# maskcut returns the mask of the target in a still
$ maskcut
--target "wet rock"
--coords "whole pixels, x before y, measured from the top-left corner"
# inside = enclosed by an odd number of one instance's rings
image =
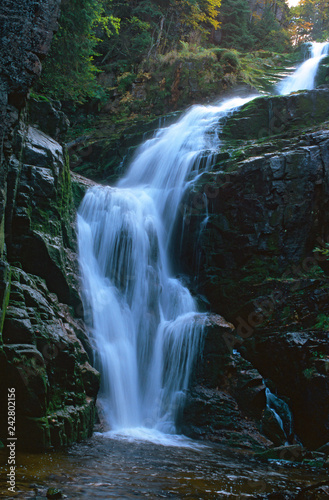
[[[65,114],[60,109],[60,103],[57,103],[49,101],[38,101],[35,99],[30,99],[28,104],[29,118],[30,123],[38,127],[44,133],[58,141],[67,132],[69,125],[69,121]]]
[[[312,449],[318,448],[326,443],[329,437],[329,376],[318,372],[317,356],[329,357],[328,345],[328,333],[314,332],[255,332],[252,338],[246,339],[240,349],[244,356],[267,378],[273,381],[278,391],[279,395],[288,398],[293,415],[295,432],[304,444]]]
[[[230,353],[227,344],[231,337],[234,331],[234,326],[226,321],[224,318],[218,315],[207,315],[206,318],[203,316],[199,316],[204,328],[204,344],[202,352],[202,358],[199,363],[196,370],[197,378],[210,387],[216,386],[227,364],[230,363]]]
[[[281,446],[273,448],[257,454],[255,456],[261,459],[285,460],[291,461],[295,461],[299,462],[302,461],[305,456],[305,451],[303,447],[299,445],[290,445],[288,446]]]
[[[295,500],[318,500],[329,497],[329,481],[323,481],[323,482],[316,484],[314,484],[308,487],[302,489],[295,498],[297,499]]]
[[[63,148],[53,139],[42,132],[31,126],[26,127],[21,130],[18,135],[18,142],[22,144],[22,162],[31,165],[35,165],[42,168],[51,169],[54,176],[58,172],[56,171],[63,162]]]
[[[258,139],[269,136],[281,134],[292,129],[304,128],[311,125],[321,123],[327,120],[327,116],[325,110],[327,108],[329,99],[329,89],[318,89],[310,91],[294,93],[288,96],[268,97],[260,97],[243,106],[231,116],[228,117],[223,129],[223,136],[236,139]]]
[[[190,388],[187,392],[183,410],[179,417],[177,424],[180,431],[189,436],[195,438],[210,439],[233,447],[255,449],[267,448],[271,444],[265,437],[260,434],[257,424],[266,405],[265,390],[261,376],[254,368],[237,353],[232,354],[229,348],[234,329],[233,325],[224,320],[221,316],[213,315],[199,316],[204,325],[204,345],[195,369],[194,377]]]
[[[284,445],[287,439],[285,434],[278,422],[273,411],[267,407],[263,413],[261,421],[261,425],[262,431],[266,437],[272,441],[276,446]]]
[[[22,0],[14,2],[7,0],[1,3],[1,16],[3,20],[2,30],[1,45],[1,80],[5,82],[5,88],[9,95],[9,101],[17,107],[22,107],[29,90],[41,71],[41,60],[48,52],[54,31],[57,26],[57,20],[59,13],[59,2],[55,0],[38,1],[34,2]]]
[[[327,455],[329,455],[329,442],[320,447],[317,451],[324,453]]]
[[[28,92],[41,70],[41,60],[48,52],[59,12],[60,0],[3,0],[0,7],[0,14],[2,19],[0,81],[0,134],[1,138],[0,167],[0,401],[6,401],[8,387],[16,387],[17,444],[21,448],[36,451],[42,451],[51,447],[67,445],[91,435],[95,414],[95,400],[99,383],[98,373],[89,365],[91,347],[82,321],[83,309],[78,291],[79,285],[75,230],[75,209],[73,203],[69,166],[62,146],[43,131],[26,123],[25,105]],[[66,119],[60,111],[49,105],[30,106],[30,114],[39,127],[58,136],[67,126]],[[3,404],[0,411],[0,437],[7,436],[7,416]]]
[[[14,295],[15,305],[9,303],[3,336],[7,341],[2,350],[3,357],[0,369],[2,369],[0,392],[2,396],[11,384],[16,387],[19,446],[25,449],[41,450],[54,446],[63,446],[86,437],[92,433],[95,411],[95,400],[99,386],[99,376],[97,371],[89,365],[87,354],[82,343],[83,341],[88,349],[88,339],[82,323],[72,317],[68,306],[59,303],[57,297],[49,292],[46,285],[41,279],[28,274],[19,269],[11,268],[15,278],[14,289],[23,291]],[[18,321],[28,321],[29,329],[22,337],[30,340],[31,344],[18,345],[14,343],[17,333],[11,329],[14,319]],[[0,425],[0,433],[5,432],[5,419]]]
[[[328,405],[328,357],[326,323],[321,327],[320,317],[324,323],[329,314],[328,280],[319,267],[325,259],[321,252],[313,252],[315,247],[324,248],[328,237],[329,175],[329,133],[325,128],[300,134],[289,124],[289,133],[267,141],[241,141],[238,146],[229,143],[226,149],[232,156],[228,160],[221,152],[211,171],[203,174],[187,194],[184,203],[185,218],[182,257],[187,273],[198,274],[200,290],[209,300],[211,309],[221,314],[236,326],[236,332],[227,338],[227,347],[231,355],[236,348],[263,377],[271,381],[279,397],[283,397],[293,412],[295,432],[304,445],[315,449],[328,441],[329,418]],[[292,109],[309,98],[309,110],[328,95],[326,90],[291,99]],[[272,438],[278,444],[282,443],[281,438],[274,433]],[[307,118],[316,117],[317,111],[311,111]],[[272,100],[259,101],[266,107]],[[283,98],[283,108],[289,102]],[[259,395],[264,394],[259,385]],[[230,394],[237,398],[230,387]]]
[[[85,391],[88,396],[96,398],[99,389],[100,381],[100,376],[98,372],[87,362],[80,366],[83,385]]]
[[[61,490],[56,488],[49,488],[46,495],[48,499],[56,499],[63,498],[63,495]]]

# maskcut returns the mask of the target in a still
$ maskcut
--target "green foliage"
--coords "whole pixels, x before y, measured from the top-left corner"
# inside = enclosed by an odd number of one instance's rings
[[[306,368],[303,372],[304,377],[309,380],[310,379],[312,379],[316,374],[316,369],[313,367],[309,368]]]
[[[235,70],[237,70],[240,66],[240,61],[237,53],[233,51],[225,51],[222,55],[220,59],[221,64],[223,65],[225,69],[229,69],[231,68]]]
[[[250,3],[244,0],[223,0],[221,7],[222,45],[224,47],[232,47],[241,50],[248,50],[261,49],[270,50],[276,52],[283,52],[290,49],[290,38],[286,26],[288,18],[288,8],[283,0],[278,0],[273,3],[264,2],[264,8],[261,15],[257,13],[257,3],[254,11],[251,10]],[[282,21],[279,22],[277,18],[278,8],[283,12]]]
[[[315,325],[315,328],[321,330],[329,330],[329,318],[327,315],[323,314],[319,314],[317,317],[317,321]]]
[[[217,28],[219,24],[218,17],[220,0],[143,0],[139,1],[125,0],[112,0],[113,15],[121,19],[120,31],[109,42],[105,42],[100,49],[103,55],[98,61],[108,71],[117,71],[121,67],[125,71],[137,71],[137,66],[143,61],[174,50],[181,50],[181,44],[197,44],[209,37],[210,31]]]
[[[329,243],[325,243],[324,246],[320,247],[316,247],[314,250],[315,253],[319,253],[322,256],[329,260]]]
[[[251,11],[248,3],[244,0],[223,0],[221,8],[221,13],[220,17],[222,30],[221,29],[222,37],[221,46],[226,47],[233,47],[242,50],[247,50],[252,48],[255,44],[255,38],[252,32],[250,20],[251,18]]]
[[[112,15],[105,15],[104,6],[102,0],[66,0],[62,5],[58,31],[54,38],[50,52],[45,62],[41,79],[37,87],[38,92],[44,93],[52,98],[82,102],[89,97],[100,97],[101,89],[96,80],[96,73],[99,71],[94,64],[94,58],[96,54],[96,46],[100,39],[96,35],[96,28],[105,38],[118,31],[119,21]]]
[[[253,16],[252,29],[253,34],[256,39],[256,47],[265,50],[271,50],[275,52],[284,52],[290,49],[290,38],[288,30],[277,20],[275,12],[270,5],[265,4],[264,12],[261,18]]]
[[[326,41],[329,37],[329,4],[328,0],[302,0],[298,6],[292,9],[292,24],[299,36],[295,38],[295,42],[304,42],[312,39],[316,41]]]

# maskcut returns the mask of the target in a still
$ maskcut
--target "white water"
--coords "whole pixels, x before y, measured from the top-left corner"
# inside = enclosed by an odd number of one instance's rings
[[[238,98],[227,100],[215,106],[194,106],[175,124],[159,130],[154,138],[144,143],[140,148],[126,175],[115,188],[95,187],[88,191],[79,210],[78,219],[78,233],[80,264],[82,273],[86,319],[96,346],[99,367],[102,375],[101,391],[104,409],[113,436],[142,438],[166,444],[183,442],[176,437],[172,442],[167,434],[174,435],[176,418],[182,404],[196,357],[202,342],[204,315],[198,312],[197,304],[186,287],[177,279],[173,277],[168,250],[176,220],[185,191],[204,169],[211,165],[212,157],[219,147],[218,126],[222,118],[253,98]],[[284,94],[297,90],[313,88],[315,76],[319,62],[328,52],[329,44],[312,44],[312,58],[305,62],[296,72],[281,83],[280,92]]]
[[[320,62],[329,52],[329,43],[327,42],[321,43],[313,42],[311,46],[311,57],[298,67],[296,71],[279,83],[278,88],[279,94],[286,95],[299,90],[310,90],[314,88],[316,76]]]
[[[80,263],[82,274],[86,317],[98,354],[98,365],[102,374],[102,397],[105,413],[111,428],[116,435],[152,436],[158,442],[160,433],[175,434],[175,421],[189,383],[190,374],[202,341],[203,323],[206,315],[198,313],[197,304],[187,288],[177,279],[172,276],[168,248],[174,225],[184,193],[190,183],[198,177],[202,163],[203,169],[210,165],[213,153],[218,149],[218,122],[231,111],[251,99],[239,99],[226,100],[217,106],[194,106],[174,125],[158,131],[155,137],[141,146],[125,177],[115,188],[95,187],[88,191],[79,210],[78,219],[78,232]]]
[[[269,388],[266,388],[266,403],[267,407],[273,414],[278,423],[282,430],[287,440],[286,444],[290,444],[288,440],[293,436],[293,420],[291,412],[288,404],[281,399],[276,396],[271,392]]]

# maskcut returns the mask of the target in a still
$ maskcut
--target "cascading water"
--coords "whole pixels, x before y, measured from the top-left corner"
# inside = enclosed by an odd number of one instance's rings
[[[329,52],[329,42],[320,43],[314,42],[311,45],[311,57],[298,67],[296,71],[278,84],[278,92],[283,95],[300,90],[310,90],[314,88],[316,76],[320,62]]]
[[[187,388],[192,368],[201,343],[205,316],[198,312],[197,305],[187,288],[172,276],[169,254],[170,243],[176,219],[185,190],[211,163],[213,155],[219,147],[218,128],[220,120],[254,97],[228,99],[217,106],[194,106],[175,124],[158,131],[154,138],[144,143],[140,148],[126,175],[115,188],[95,187],[88,191],[79,210],[78,219],[78,238],[87,325],[96,344],[98,363],[102,376],[101,388],[104,410],[111,429],[127,431],[134,428],[135,436],[141,428],[168,433],[175,433],[175,420]],[[329,52],[329,44],[312,44],[312,57],[280,84],[280,93],[285,94],[296,90],[313,88],[318,63]]]
[[[213,155],[218,148],[218,122],[231,111],[251,99],[234,98],[216,106],[194,106],[174,125],[158,131],[155,137],[141,146],[125,177],[115,188],[95,187],[88,191],[79,210],[78,219],[78,232],[80,263],[83,281],[86,321],[95,340],[102,380],[102,396],[105,413],[112,430],[147,428],[167,433],[175,433],[175,419],[181,405],[183,392],[187,389],[191,370],[202,341],[204,315],[198,313],[197,304],[186,287],[172,276],[168,248],[181,201],[187,186],[198,176],[201,167],[207,168],[203,160],[207,152],[209,166]]]
[[[277,421],[287,441],[287,445],[294,438],[293,427],[293,419],[292,414],[289,407],[287,403],[272,393],[269,388],[266,388],[266,403],[267,407],[272,413],[274,417]]]

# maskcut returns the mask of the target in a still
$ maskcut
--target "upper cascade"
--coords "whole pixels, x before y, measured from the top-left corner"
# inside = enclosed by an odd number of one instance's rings
[[[321,43],[317,42],[312,42],[310,49],[310,58],[300,65],[294,73],[283,80],[277,85],[278,94],[285,95],[301,90],[311,90],[315,88],[315,79],[321,60],[329,54],[329,42],[325,42]]]

